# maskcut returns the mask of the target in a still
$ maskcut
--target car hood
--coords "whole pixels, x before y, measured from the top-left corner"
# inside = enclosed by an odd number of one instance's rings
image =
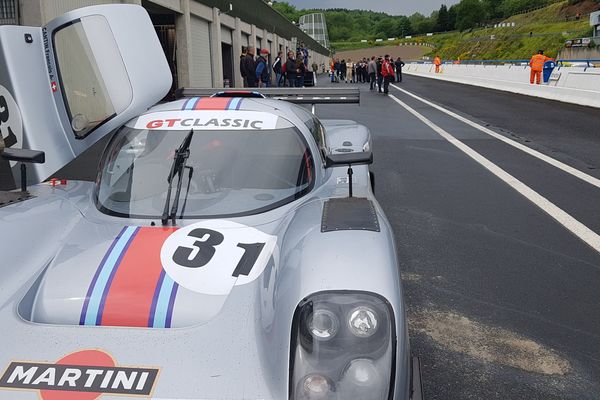
[[[82,218],[66,238],[39,281],[32,289],[34,293],[30,321],[45,324],[166,328],[186,327],[203,324],[217,315],[235,287],[252,283],[267,269],[272,270],[278,267],[277,231],[282,228],[282,220],[256,228],[228,220],[210,220],[195,222],[179,227],[144,226],[97,223]]]
[[[280,399],[289,397],[290,346],[295,310],[303,298],[322,291],[377,293],[388,301],[396,316],[404,315],[393,237],[375,202],[382,232],[348,230],[321,232],[324,200],[314,197],[285,209],[257,216],[224,220],[178,221],[179,228],[152,227],[149,220],[128,220],[101,215],[89,201],[89,184],[80,183],[60,197],[61,189],[48,187],[37,190],[37,197],[0,212],[3,233],[28,240],[11,241],[0,267],[3,283],[0,289],[0,334],[4,351],[0,353],[0,368],[9,371],[0,377],[0,388],[17,370],[16,380],[33,390],[11,391],[11,399],[50,398],[36,380],[58,384],[65,371],[82,374],[77,391],[110,394],[127,384],[130,390],[119,394],[120,399],[154,388],[149,396],[158,399]],[[397,349],[408,349],[403,318],[396,318]],[[85,387],[88,375],[97,373],[102,377]],[[54,387],[55,398],[68,398]],[[45,373],[56,369],[55,382]],[[176,257],[184,266],[170,264]],[[398,354],[398,369],[405,358]],[[117,378],[132,378],[126,383]]]

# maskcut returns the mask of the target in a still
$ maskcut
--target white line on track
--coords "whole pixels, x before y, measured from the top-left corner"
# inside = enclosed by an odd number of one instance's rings
[[[466,118],[431,102],[395,85],[391,84],[394,88],[440,111],[493,137],[547,163],[588,183],[599,188],[600,188],[600,179],[594,177],[568,165],[550,157],[540,152],[530,148],[520,143],[510,139],[489,129]]]
[[[541,209],[572,233],[590,246],[595,250],[600,253],[600,236],[544,197],[517,179],[468,146],[412,108],[394,96],[388,96],[441,136],[507,184]]]

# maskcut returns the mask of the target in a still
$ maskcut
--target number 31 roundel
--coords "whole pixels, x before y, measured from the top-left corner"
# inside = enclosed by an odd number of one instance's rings
[[[276,247],[276,237],[265,233],[254,228],[228,221],[220,220],[211,220],[190,225],[174,231],[165,241],[161,249],[161,262],[167,274],[181,286],[195,292],[213,295],[227,295],[235,285],[240,285],[251,282],[261,275]]]

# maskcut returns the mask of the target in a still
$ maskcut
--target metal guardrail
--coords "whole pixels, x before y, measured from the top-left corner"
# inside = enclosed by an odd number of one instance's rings
[[[225,89],[203,88],[181,88],[176,91],[176,98],[199,96],[197,97],[208,97],[220,92],[238,92],[242,93],[249,92],[257,92],[269,98],[286,101],[297,104],[353,104],[360,103],[360,92],[359,88],[235,88]]]
[[[460,65],[529,65],[529,59],[519,59],[517,60],[460,60]],[[562,66],[565,64],[578,64],[587,68],[589,67],[593,68],[598,67],[594,64],[600,64],[600,59],[560,59],[555,61]],[[411,63],[415,64],[430,64],[432,61],[417,61]],[[452,60],[443,61],[443,64],[453,64],[456,62]]]

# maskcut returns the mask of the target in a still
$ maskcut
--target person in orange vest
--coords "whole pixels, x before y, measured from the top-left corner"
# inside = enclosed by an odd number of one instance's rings
[[[530,75],[530,84],[534,84],[534,79],[536,82],[536,84],[540,84],[543,67],[545,62],[553,59],[549,57],[545,56],[543,50],[539,50],[537,54],[533,55],[531,59],[529,64],[531,68]]]
[[[440,57],[436,55],[433,62],[435,66],[435,73],[440,73],[440,67],[442,63],[441,59]]]

